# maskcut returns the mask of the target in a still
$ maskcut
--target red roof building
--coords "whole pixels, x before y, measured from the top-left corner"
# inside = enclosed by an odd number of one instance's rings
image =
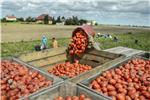
[[[52,20],[52,17],[50,16],[47,14],[42,14],[35,19],[40,20],[44,20],[45,16],[47,16],[48,15],[48,17],[49,20]]]
[[[48,14],[42,14],[35,19],[37,19],[36,23],[42,23],[40,24],[44,23],[44,19],[46,15],[47,16],[48,15],[49,23],[50,24],[52,24],[52,17],[50,16]]]

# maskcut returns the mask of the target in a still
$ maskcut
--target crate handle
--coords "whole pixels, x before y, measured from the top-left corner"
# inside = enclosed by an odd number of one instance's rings
[[[99,63],[99,61],[95,60],[90,60],[97,63]]]

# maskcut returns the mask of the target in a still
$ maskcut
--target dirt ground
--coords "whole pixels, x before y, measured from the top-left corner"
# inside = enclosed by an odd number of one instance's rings
[[[1,26],[2,31],[1,38],[2,43],[7,42],[27,41],[37,40],[41,39],[42,35],[46,35],[49,38],[55,37],[58,38],[66,38],[71,37],[71,35],[72,31],[78,26],[66,26],[48,25],[34,24],[30,24],[12,23],[2,23]],[[104,25],[100,25],[98,26],[94,26],[94,31],[95,29],[96,33],[100,32],[101,33],[105,33],[109,34],[116,33],[124,33],[131,32],[135,33],[140,32],[150,32],[150,30],[149,28],[145,28],[137,27],[136,28],[125,26],[116,26]]]

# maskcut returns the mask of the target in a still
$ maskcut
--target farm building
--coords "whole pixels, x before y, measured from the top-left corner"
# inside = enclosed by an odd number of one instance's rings
[[[94,20],[87,20],[89,21],[85,24],[90,25],[96,25],[96,21]]]
[[[6,18],[6,21],[17,21],[17,17],[16,17],[13,15],[9,16],[4,17]]]
[[[56,25],[64,25],[66,23],[64,22],[57,22]]]
[[[46,15],[47,16],[48,15],[49,25],[50,24],[52,24],[52,17],[50,16],[47,14],[42,14],[35,19],[37,19],[36,23],[42,23],[40,24],[44,23],[44,19]]]

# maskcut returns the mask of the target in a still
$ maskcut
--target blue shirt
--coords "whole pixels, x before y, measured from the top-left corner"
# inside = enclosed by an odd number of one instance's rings
[[[46,37],[42,37],[42,44],[46,45],[47,43],[47,38]]]

